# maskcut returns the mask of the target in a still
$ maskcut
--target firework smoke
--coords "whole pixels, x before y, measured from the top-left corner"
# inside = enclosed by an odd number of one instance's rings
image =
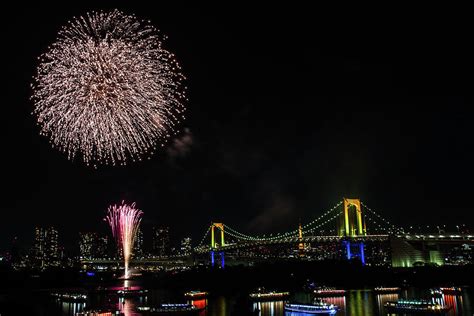
[[[108,209],[108,215],[106,216],[106,220],[109,224],[112,230],[113,235],[117,242],[119,249],[122,249],[124,259],[125,273],[125,278],[129,278],[129,262],[131,257],[134,244],[143,212],[135,208],[135,202],[128,206],[123,200],[121,205],[111,205]]]
[[[166,140],[175,134],[177,126],[184,117],[185,87],[183,82],[185,78],[173,54],[163,48],[163,36],[147,21],[142,21],[133,16],[116,10],[109,12],[90,12],[86,16],[75,18],[59,32],[57,39],[40,58],[37,74],[34,78],[32,99],[36,105],[34,111],[42,135],[48,136],[53,146],[66,153],[69,159],[79,156],[88,164],[98,165],[105,164],[125,164],[129,161],[140,160],[151,154],[158,144],[163,145]]]

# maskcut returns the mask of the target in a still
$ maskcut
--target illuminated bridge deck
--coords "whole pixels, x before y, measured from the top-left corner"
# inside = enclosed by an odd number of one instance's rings
[[[382,234],[378,235],[371,235],[351,237],[337,236],[332,235],[324,236],[305,236],[301,239],[297,236],[271,240],[264,240],[242,241],[234,243],[229,243],[215,248],[216,251],[220,250],[224,251],[228,250],[249,248],[267,245],[273,245],[288,244],[293,245],[301,243],[314,243],[337,242],[349,239],[356,242],[361,241],[387,241],[391,238],[396,238],[403,239],[408,241],[421,242],[450,243],[474,243],[474,235],[439,235],[403,234],[395,235]],[[208,253],[211,247],[204,246],[194,249],[198,253]]]

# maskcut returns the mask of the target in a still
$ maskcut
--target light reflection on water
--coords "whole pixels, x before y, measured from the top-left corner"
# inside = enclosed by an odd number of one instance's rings
[[[202,311],[199,312],[199,316],[206,316],[206,309],[208,303],[206,298],[202,299],[194,300],[188,300],[187,303],[195,306]]]
[[[121,297],[118,301],[118,310],[120,310],[123,314],[124,312],[124,316],[132,316],[141,315],[141,313],[136,312],[136,307],[139,306],[144,305],[144,299],[142,298],[125,298]]]
[[[385,294],[376,294],[369,290],[352,290],[347,292],[347,296],[329,297],[320,298],[321,300],[340,307],[336,315],[345,316],[360,316],[393,315],[386,312],[384,306],[387,301],[396,301],[401,298],[417,298],[419,297],[428,298],[428,296],[422,296],[428,291],[412,290],[399,294],[395,293]],[[439,298],[432,298],[431,301],[444,305],[449,305],[453,307],[446,315],[451,316],[472,315],[472,308],[470,304],[466,304],[465,300],[472,294],[464,290],[462,295],[444,295]],[[257,307],[260,311],[259,316],[300,316],[305,314],[284,312],[284,301],[273,301],[275,302],[253,303],[253,310]],[[303,301],[301,298],[306,296],[299,294],[299,301]],[[310,300],[304,300],[309,304]]]
[[[259,311],[259,315],[283,315],[284,311],[284,301],[271,301],[269,302],[257,302],[253,303],[252,310],[255,311],[255,310]]]
[[[337,297],[328,297],[321,299],[327,303],[332,304],[336,306],[338,306],[339,309],[337,314],[340,315],[345,315],[346,311],[346,297],[344,296],[341,296]]]
[[[58,301],[58,302],[61,306],[61,308],[63,315],[74,315],[79,312],[80,312],[85,309],[86,305],[86,303],[82,302],[64,302]]]
[[[396,301],[398,300],[400,295],[397,293],[387,293],[383,294],[378,294],[376,295],[377,307],[378,314],[383,315],[384,311],[384,306],[387,302],[392,301]]]
[[[136,316],[141,314],[135,311],[137,306],[150,305],[154,306],[167,302],[186,303],[181,293],[170,293],[165,290],[150,290],[148,297],[132,297],[122,298],[113,293],[91,295],[90,300],[86,303],[72,303],[56,301],[54,311],[46,306],[42,307],[45,315],[72,316],[86,308],[107,307],[113,307],[123,312],[125,316]],[[385,311],[384,304],[389,301],[395,301],[402,298],[421,298],[430,299],[429,291],[412,288],[398,293],[377,294],[369,290],[351,290],[347,292],[346,296],[330,297],[321,298],[321,300],[340,307],[336,315],[345,316],[383,316],[388,315]],[[206,299],[195,300],[187,302],[203,310],[199,314],[199,316],[222,316],[235,314],[236,299],[219,296]],[[453,307],[446,316],[473,315],[472,302],[472,289],[464,289],[460,295],[443,295],[438,298],[430,298],[435,302]],[[271,301],[269,302],[255,302],[247,307],[250,313],[250,309],[259,311],[254,315],[267,316],[296,316],[301,314],[284,312],[284,301]],[[292,300],[309,303],[314,299],[310,294],[298,293],[292,297]]]

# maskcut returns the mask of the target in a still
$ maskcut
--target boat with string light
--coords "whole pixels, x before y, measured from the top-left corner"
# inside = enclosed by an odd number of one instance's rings
[[[68,302],[85,302],[87,299],[87,295],[83,293],[65,293],[58,292],[54,293],[51,293],[51,296],[61,301]]]
[[[329,297],[338,296],[345,296],[346,294],[346,290],[333,287],[317,287],[313,292],[315,296],[331,296]]]
[[[333,315],[337,313],[338,308],[336,305],[330,304],[321,301],[317,301],[311,304],[293,303],[286,303],[284,306],[284,311],[294,313],[305,315],[310,314],[329,315]]]
[[[250,299],[257,301],[270,300],[279,300],[287,298],[290,294],[289,292],[281,291],[269,291],[262,287],[258,289],[254,292],[249,294]]]
[[[205,298],[208,296],[208,292],[202,291],[191,291],[184,293],[185,298],[192,300]]]
[[[169,303],[167,304],[162,304],[156,307],[144,306],[137,307],[137,311],[145,315],[197,315],[202,309],[198,308],[191,304]]]
[[[390,313],[399,313],[403,314],[407,313],[414,314],[446,314],[453,307],[448,305],[443,305],[427,300],[400,300],[396,301],[388,301],[385,305],[386,310]]]
[[[441,289],[439,288],[431,288],[430,291],[431,296],[439,298],[443,296],[443,293]]]
[[[441,287],[439,288],[431,288],[430,291],[431,296],[436,297],[441,297],[444,295],[459,295],[462,293],[462,289],[459,287]]]
[[[382,294],[397,293],[401,291],[401,288],[399,287],[375,287],[374,290],[375,293]]]
[[[76,313],[75,316],[124,316],[126,315],[122,312],[118,310],[104,309],[96,309],[94,310],[89,310]]]
[[[462,288],[460,287],[440,287],[439,289],[441,290],[443,294],[456,295],[458,295],[462,293]]]
[[[147,289],[135,288],[131,288],[125,287],[122,289],[117,291],[117,295],[121,297],[140,297],[145,296],[148,294],[148,290]]]

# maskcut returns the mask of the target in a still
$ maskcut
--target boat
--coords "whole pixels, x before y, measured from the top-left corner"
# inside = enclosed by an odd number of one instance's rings
[[[294,313],[309,314],[320,314],[333,315],[337,313],[338,307],[334,305],[323,302],[316,302],[312,304],[289,303],[286,303],[284,306],[285,311]]]
[[[89,310],[76,313],[75,316],[124,316],[126,315],[122,312],[118,310],[101,309],[97,309],[95,310]]]
[[[121,297],[136,297],[145,296],[148,294],[148,290],[144,289],[135,289],[123,288],[125,289],[119,290],[117,291],[117,295]]]
[[[431,296],[436,297],[442,297],[443,295],[443,291],[439,288],[431,288],[430,291]]]
[[[375,287],[374,290],[375,293],[397,293],[401,291],[401,288],[399,287]]]
[[[193,300],[198,299],[205,298],[208,296],[208,292],[202,291],[191,291],[184,293],[184,296],[188,299]]]
[[[400,300],[396,301],[390,301],[385,304],[385,307],[389,313],[413,313],[436,314],[444,314],[448,312],[452,307],[448,305],[443,305],[439,304],[426,300]]]
[[[137,310],[145,315],[196,315],[202,310],[191,304],[181,304],[177,303],[173,304],[169,303],[167,304],[162,304],[156,307],[145,306],[137,307]]]
[[[431,288],[430,291],[431,295],[435,297],[441,297],[445,294],[452,295],[460,295],[462,291],[463,290],[459,287],[442,287],[438,288]]]
[[[346,293],[347,292],[343,289],[339,289],[332,287],[318,287],[313,291],[314,295],[319,296],[344,296]]]
[[[289,297],[290,293],[289,292],[269,291],[268,291],[263,288],[258,288],[257,291],[249,294],[250,299],[255,300],[260,300],[258,301],[265,300],[274,300],[283,299]]]
[[[61,293],[57,292],[59,293],[51,293],[51,296],[58,299],[58,300],[68,302],[83,302],[87,300],[87,295],[82,293]]]
[[[440,288],[439,288],[442,292],[444,294],[456,295],[461,294],[462,290],[462,288],[458,287],[442,287]]]

